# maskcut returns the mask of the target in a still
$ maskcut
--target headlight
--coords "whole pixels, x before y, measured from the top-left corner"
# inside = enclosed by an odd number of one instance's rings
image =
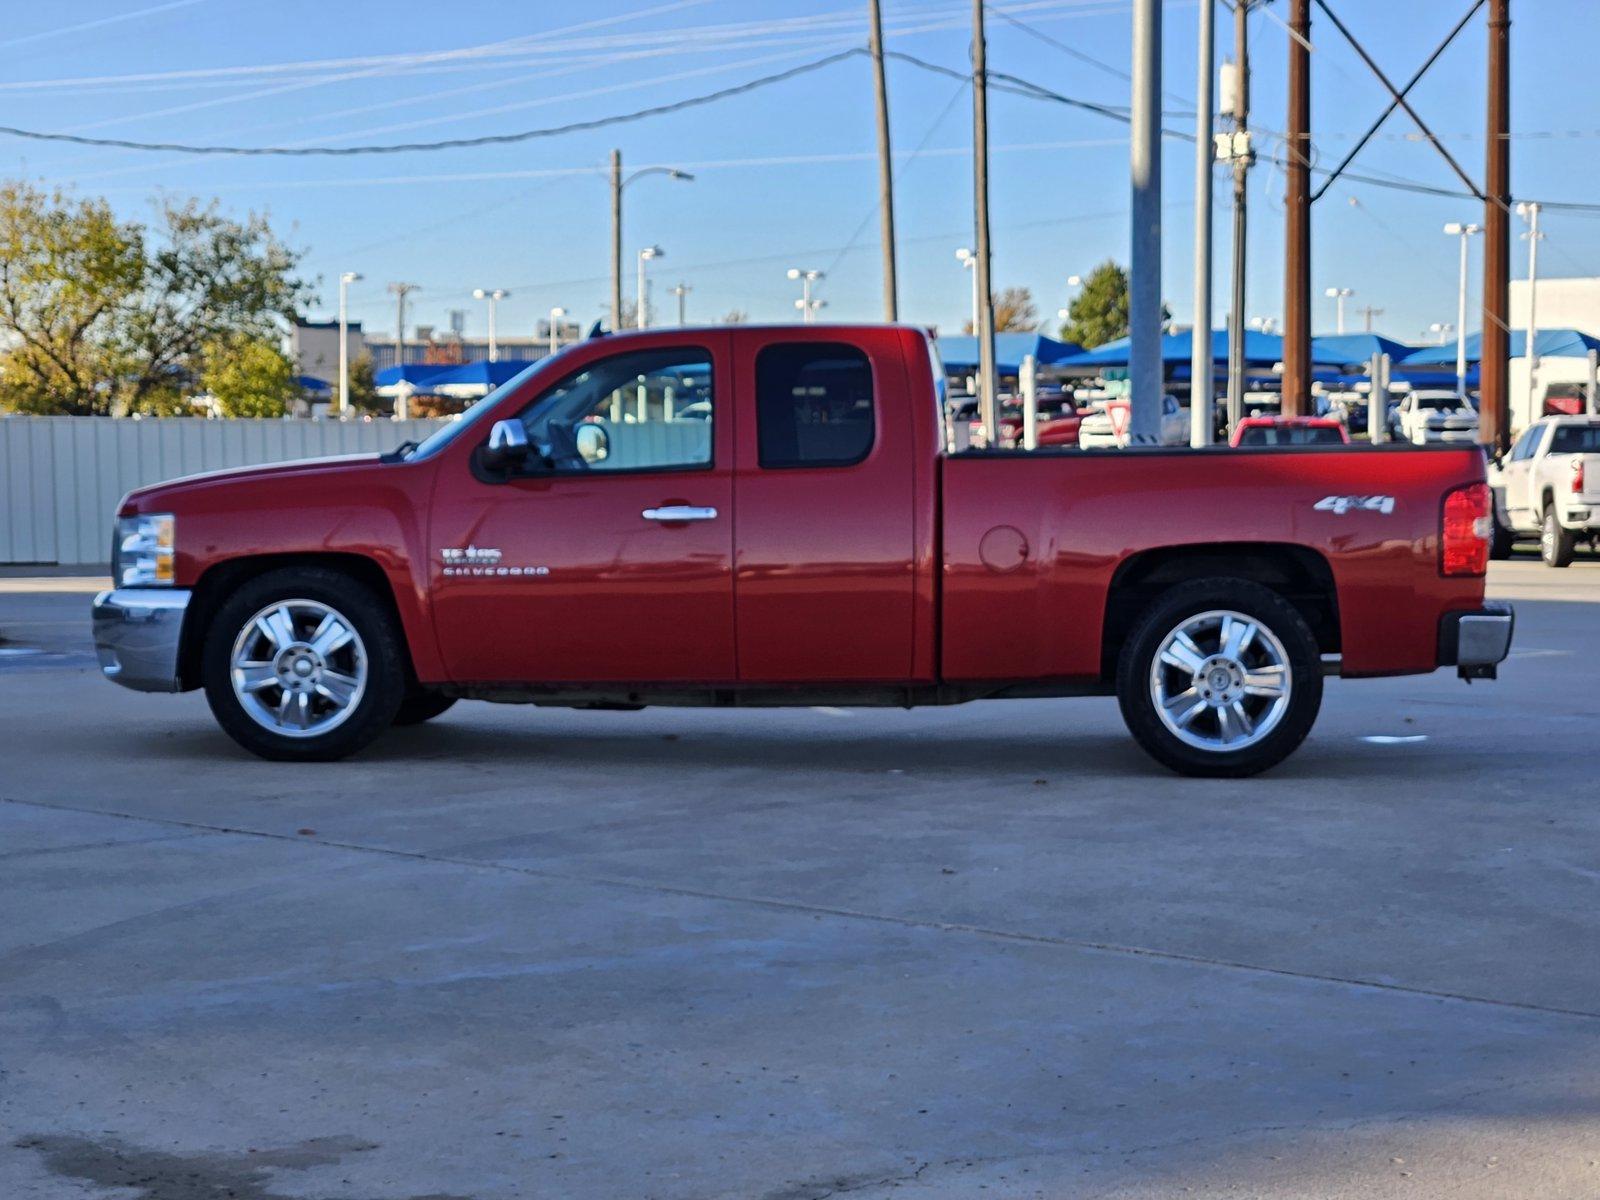
[[[175,517],[171,514],[146,514],[119,518],[117,522],[112,566],[114,587],[173,586],[175,575]]]

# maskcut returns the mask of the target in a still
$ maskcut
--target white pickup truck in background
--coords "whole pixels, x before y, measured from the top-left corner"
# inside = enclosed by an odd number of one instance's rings
[[[1492,550],[1494,558],[1509,557],[1512,542],[1517,536],[1539,535],[1542,559],[1550,567],[1564,568],[1571,563],[1576,546],[1582,541],[1594,546],[1600,531],[1600,416],[1555,416],[1533,422],[1517,439],[1508,458],[1491,472],[1495,526]]]

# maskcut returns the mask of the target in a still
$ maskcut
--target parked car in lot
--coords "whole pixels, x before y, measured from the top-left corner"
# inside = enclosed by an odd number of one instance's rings
[[[1084,449],[1101,449],[1129,446],[1131,411],[1127,398],[1110,400],[1084,417],[1078,429],[1078,445]],[[1171,394],[1162,396],[1159,432],[1160,444],[1164,446],[1182,446],[1188,444],[1190,433],[1188,414]]]
[[[1085,415],[1083,411],[1077,409],[1070,400],[1062,399],[1047,407],[1041,406],[1036,423],[1037,444],[1041,448],[1078,445],[1080,427]],[[1000,418],[1001,439],[1000,443],[1003,448],[1020,448],[1024,442],[1024,419],[1020,413],[1013,411],[1003,411]],[[981,444],[982,432],[981,421],[971,421],[969,432],[970,444]]]
[[[240,745],[268,759],[329,760],[360,750],[389,725],[425,722],[463,698],[576,707],[946,704],[988,698],[1116,694],[1131,733],[1154,758],[1181,772],[1237,777],[1278,763],[1306,737],[1320,706],[1324,673],[1378,677],[1454,667],[1465,678],[1492,678],[1511,641],[1511,610],[1484,602],[1491,502],[1478,449],[1133,449],[1117,454],[946,453],[930,341],[912,326],[812,326],[653,330],[587,340],[539,362],[422,443],[392,453],[220,472],[134,490],[116,512],[112,588],[94,600],[94,636],[105,675],[145,692],[203,688],[217,721]],[[711,406],[684,420],[677,404]]]
[[[1516,535],[1538,535],[1543,561],[1551,567],[1564,568],[1571,564],[1576,546],[1583,541],[1593,545],[1600,536],[1600,417],[1564,416],[1536,420],[1519,436],[1505,462],[1491,472],[1490,478],[1495,504],[1495,530],[1493,555],[1507,558]]]
[[[1410,391],[1400,401],[1393,419],[1400,437],[1418,445],[1434,442],[1477,443],[1480,416],[1469,400],[1464,400],[1453,391],[1432,389]]]
[[[1342,423],[1333,417],[1290,416],[1247,417],[1238,424],[1230,440],[1233,447],[1268,446],[1334,445],[1348,444],[1349,438]]]

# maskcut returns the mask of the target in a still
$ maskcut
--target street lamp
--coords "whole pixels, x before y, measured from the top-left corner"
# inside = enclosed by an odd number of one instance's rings
[[[1437,344],[1442,345],[1447,341],[1449,336],[1457,328],[1454,324],[1446,322],[1432,322],[1426,332],[1435,336]]]
[[[552,307],[549,314],[549,353],[553,356],[559,350],[560,323],[567,313],[564,307]]]
[[[1483,231],[1480,225],[1452,222],[1444,225],[1443,231],[1446,235],[1460,237],[1457,337],[1457,397],[1464,401],[1467,395],[1466,380],[1467,369],[1465,339],[1467,302],[1469,238]]]
[[[1259,317],[1251,317],[1247,323],[1250,328],[1266,334],[1275,333],[1279,323],[1276,317]]]
[[[653,259],[664,257],[664,250],[658,246],[652,245],[641,250],[638,255],[636,327],[640,329],[648,328],[646,296],[646,263]]]
[[[479,287],[472,293],[475,298],[487,301],[489,322],[488,347],[488,360],[493,363],[497,358],[497,306],[499,301],[509,296],[509,292],[503,289],[487,290]]]
[[[685,283],[681,281],[670,290],[677,300],[677,324],[681,327],[686,324],[686,297],[694,289]]]
[[[339,378],[338,415],[341,420],[349,416],[349,377],[347,297],[349,283],[361,281],[364,277],[358,272],[344,272],[339,278]]]
[[[1336,333],[1342,335],[1346,333],[1345,316],[1345,302],[1346,298],[1355,294],[1353,289],[1347,288],[1327,287],[1324,292],[1324,296],[1336,299]]]
[[[678,181],[691,182],[696,178],[693,174],[672,167],[654,166],[640,169],[625,178],[622,174],[621,154],[619,150],[612,150],[610,172],[612,211],[612,326],[614,331],[621,328],[622,280],[622,199],[625,188],[642,177],[659,174]]]
[[[815,311],[824,305],[823,301],[813,300],[812,291],[814,283],[826,277],[822,270],[812,269],[790,268],[787,272],[787,279],[802,281],[802,298],[795,302],[797,308],[801,309],[803,323],[813,323]]]
[[[977,269],[977,255],[969,248],[963,247],[956,250],[955,256],[962,264],[964,268],[972,272],[972,316],[971,320],[974,336],[978,331],[980,316],[980,299]]]

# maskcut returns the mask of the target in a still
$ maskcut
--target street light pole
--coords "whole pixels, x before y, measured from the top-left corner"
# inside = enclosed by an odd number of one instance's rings
[[[621,150],[612,150],[610,165],[612,268],[612,330],[619,331],[622,324],[622,201],[625,188],[640,178],[651,174],[662,174],[679,181],[692,182],[695,177],[692,173],[663,166],[646,167],[624,178],[622,174]],[[636,320],[638,327],[644,326]]]
[[[499,301],[509,296],[509,292],[503,289],[489,289],[478,288],[473,291],[474,298],[487,301],[488,309],[488,361],[493,362],[497,361],[497,306]]]
[[[1129,318],[1129,445],[1151,445],[1160,443],[1160,409],[1163,394],[1161,272],[1162,250],[1161,209],[1161,167],[1159,137],[1161,77],[1161,6],[1158,0],[1133,0],[1132,98],[1130,131],[1131,223]]]
[[[1209,445],[1213,436],[1213,354],[1211,342],[1212,311],[1212,168],[1214,160],[1213,127],[1214,0],[1200,0],[1197,58],[1194,269],[1194,322],[1191,337],[1190,442],[1195,448]]]
[[[551,309],[549,315],[549,353],[553,356],[559,350],[560,328],[560,323],[567,313],[564,307],[557,306]]]
[[[799,280],[802,285],[802,299],[796,304],[802,311],[802,319],[804,323],[813,323],[815,309],[821,305],[812,298],[813,283],[826,277],[821,270],[813,269],[790,268],[787,272],[787,277],[792,280]]]
[[[677,324],[681,327],[686,324],[686,297],[693,289],[681,281],[671,290],[677,301]]]
[[[1465,336],[1467,305],[1469,238],[1483,230],[1475,223],[1450,222],[1443,227],[1446,235],[1457,236],[1460,241],[1459,263],[1458,306],[1456,327],[1457,343],[1457,397],[1464,401],[1467,395],[1466,375],[1467,367]]]
[[[418,285],[402,282],[391,282],[388,286],[388,291],[396,297],[397,309],[396,348],[396,364],[400,369],[400,384],[397,390],[394,413],[396,419],[406,419],[408,412],[408,401],[404,376],[404,345],[406,298],[412,292],[418,289]]]
[[[976,244],[975,249],[975,282],[978,290],[977,317],[974,331],[977,336],[980,386],[979,404],[982,423],[989,445],[999,446],[1000,434],[995,354],[989,211],[986,44],[984,0],[973,0],[972,75],[974,130],[973,154]]]
[[[338,417],[343,420],[349,416],[349,386],[348,331],[347,296],[349,284],[364,279],[358,272],[345,272],[340,276],[339,287],[339,374]]]
[[[1537,347],[1537,244],[1544,236],[1539,230],[1539,216],[1541,205],[1537,202],[1519,202],[1516,207],[1518,214],[1528,222],[1529,228],[1523,235],[1529,242],[1528,259],[1528,316],[1525,329],[1525,354],[1528,365],[1528,379],[1527,390],[1530,406],[1530,418],[1537,410],[1531,407],[1535,395],[1539,362]]]
[[[956,250],[956,257],[962,264],[964,268],[972,272],[971,293],[971,323],[974,336],[978,336],[980,320],[980,292],[976,267],[977,263],[976,256],[970,248],[963,247]]]
[[[648,326],[646,287],[646,263],[653,259],[664,257],[664,250],[658,246],[652,245],[640,251],[638,257],[637,301],[636,320],[636,328],[645,330]]]
[[[1353,289],[1347,288],[1327,287],[1323,295],[1336,300],[1336,333],[1342,335],[1346,333],[1345,314],[1345,299],[1355,294]]]

